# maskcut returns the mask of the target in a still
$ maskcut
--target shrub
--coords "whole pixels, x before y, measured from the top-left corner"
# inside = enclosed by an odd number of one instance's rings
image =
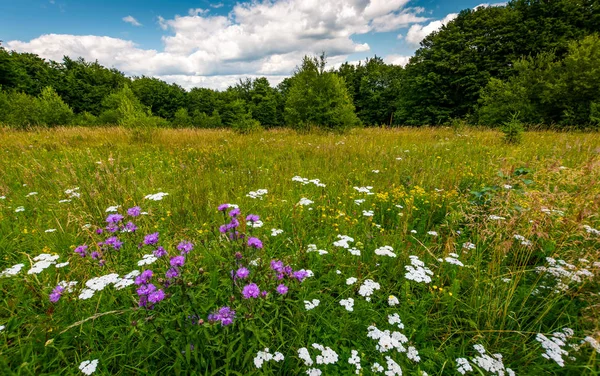
[[[188,110],[185,108],[179,108],[175,113],[173,118],[172,123],[174,126],[183,127],[188,127],[192,125],[192,117],[188,114]]]
[[[503,124],[501,130],[504,135],[504,139],[506,143],[511,144],[518,144],[521,142],[522,136],[524,129],[523,124],[518,118],[519,113],[514,113],[511,120]]]
[[[65,125],[70,124],[74,116],[72,109],[65,103],[52,87],[45,87],[41,93],[38,102],[40,114],[40,123],[50,126]]]
[[[263,129],[259,121],[252,118],[251,113],[245,113],[238,115],[232,124],[232,129],[238,133],[245,134],[253,133],[259,131]]]

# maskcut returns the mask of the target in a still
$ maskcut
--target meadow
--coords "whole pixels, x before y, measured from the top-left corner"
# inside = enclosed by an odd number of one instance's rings
[[[345,134],[301,134],[285,129],[242,135],[224,130],[138,130],[76,127],[26,131],[0,130],[0,374],[5,375],[301,375],[600,375],[600,134],[591,133],[526,132],[520,145],[506,145],[498,131],[448,128],[357,129]]]

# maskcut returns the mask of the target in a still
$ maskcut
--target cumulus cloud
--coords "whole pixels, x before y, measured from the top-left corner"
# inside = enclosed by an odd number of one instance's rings
[[[122,18],[122,19],[124,22],[132,24],[134,26],[142,26],[142,24],[137,21],[133,16],[129,15],[127,16]]]
[[[414,45],[418,45],[425,37],[433,32],[437,31],[445,25],[456,18],[459,15],[456,13],[450,13],[445,17],[441,20],[432,21],[426,25],[416,24],[411,26],[407,32],[406,39],[410,44]]]
[[[409,61],[411,57],[412,56],[407,56],[401,55],[391,54],[393,55],[389,55],[384,58],[384,62],[388,64],[398,65],[404,67]]]
[[[291,74],[303,56],[326,52],[331,66],[346,60],[349,55],[370,50],[370,45],[353,41],[353,36],[374,32],[388,32],[417,23],[427,22],[428,18],[422,17],[423,8],[406,8],[408,0],[274,0],[237,3],[227,15],[211,14],[208,9],[195,8],[182,15],[166,18],[158,16],[157,23],[166,34],[162,37],[163,48],[159,50],[141,48],[132,41],[104,36],[84,35],[47,34],[28,41],[9,41],[6,47],[19,51],[36,53],[43,57],[60,61],[64,55],[74,58],[81,56],[88,60],[97,60],[103,65],[119,69],[129,75],[147,75],[158,76],[187,87],[199,84],[217,88],[236,82],[238,77],[266,76],[271,78],[272,83]],[[122,20],[136,26],[141,24],[134,18],[129,15]],[[435,21],[426,26],[414,25],[422,29],[433,28]],[[409,32],[412,38],[417,31]]]

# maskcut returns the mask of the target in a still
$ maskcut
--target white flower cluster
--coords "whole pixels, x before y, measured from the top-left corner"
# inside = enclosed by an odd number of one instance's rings
[[[523,236],[518,234],[514,234],[513,237],[516,240],[521,242],[521,245],[526,246],[531,246],[532,244],[532,242],[528,240]]]
[[[360,373],[361,368],[362,368],[360,363],[361,361],[360,357],[358,355],[358,351],[356,350],[351,350],[351,356],[348,360],[348,363],[355,366],[356,370],[355,372],[358,376]]]
[[[560,259],[559,260],[549,257],[545,257],[549,267],[541,266],[536,267],[536,271],[539,273],[547,273],[554,277],[557,283],[554,287],[554,292],[559,293],[569,289],[568,283],[581,283],[586,279],[590,279],[594,277],[594,274],[586,268],[578,268],[574,265]]]
[[[347,311],[351,312],[355,309],[353,309],[354,304],[354,300],[353,298],[349,298],[347,299],[343,299],[339,301],[340,305],[344,307]]]
[[[352,285],[356,283],[357,282],[357,278],[355,277],[349,277],[348,279],[347,277],[346,284],[348,285]]]
[[[390,295],[388,298],[388,305],[390,306],[394,306],[399,304],[399,301],[397,297],[393,295]]]
[[[600,353],[600,344],[595,338],[588,336],[586,336],[582,342],[583,343],[587,342],[588,343],[589,343],[591,347],[595,349],[597,353]]]
[[[583,227],[586,231],[588,233],[596,235],[600,235],[600,230],[595,229],[588,225],[583,225]]]
[[[568,352],[564,348],[567,344],[568,339],[572,337],[574,333],[572,329],[568,328],[563,328],[563,330],[558,332],[552,333],[551,338],[546,337],[544,334],[538,333],[536,336],[536,340],[540,342],[545,351],[541,356],[550,360],[554,360],[559,366],[564,367],[564,360],[561,356],[568,356]]]
[[[316,252],[320,255],[328,254],[328,252],[324,250],[319,250],[315,244],[309,244],[307,247],[307,251],[305,252]]]
[[[375,362],[371,367],[371,371],[374,373],[380,373],[384,371],[384,367],[379,364],[380,363]]]
[[[272,228],[271,231],[271,236],[273,236],[274,237],[279,235],[283,233],[284,231],[282,229],[278,229]]]
[[[16,208],[15,211],[16,212],[21,212],[25,211],[25,210],[24,206],[20,206]]]
[[[30,197],[36,195],[38,195],[38,192],[32,192],[28,193],[25,197]]]
[[[255,221],[250,221],[246,222],[247,226],[251,227],[252,228],[260,228],[264,225],[263,221],[259,220]]]
[[[279,362],[285,359],[282,353],[278,352],[276,352],[273,354],[270,353],[268,348],[265,348],[264,351],[259,351],[254,359],[254,363],[256,367],[257,368],[261,368],[264,362],[267,362],[273,360],[276,362]]]
[[[79,299],[85,300],[90,298],[94,296],[95,292],[101,291],[106,287],[112,284],[117,289],[121,289],[128,286],[132,285],[134,282],[133,278],[134,278],[141,273],[137,269],[122,277],[121,279],[118,274],[114,273],[90,279],[84,284],[88,287],[80,291]]]
[[[0,325],[0,332],[4,330],[5,328],[5,326],[4,325]]]
[[[390,356],[386,356],[387,369],[385,373],[383,373],[387,376],[401,376],[402,374],[402,370],[401,368]]]
[[[313,364],[313,362],[312,358],[311,358],[307,348],[303,347],[299,349],[298,350],[298,355],[300,359],[304,361],[305,365],[310,366],[314,365]]]
[[[122,206],[119,205],[115,205],[117,206],[110,206],[104,211],[108,213],[114,212],[117,212],[120,207]]]
[[[358,249],[354,247],[348,249],[349,253],[354,256],[359,256],[361,255],[361,251]]]
[[[257,198],[262,200],[263,196],[267,194],[269,190],[265,189],[259,189],[256,191],[252,191],[247,194],[246,197],[249,197],[253,199],[257,199]]]
[[[490,220],[504,220],[507,218],[500,216],[495,215],[491,215],[487,218]]]
[[[139,270],[133,270],[133,271],[129,273],[122,278],[117,282],[114,285],[114,286],[116,290],[120,290],[124,288],[133,284],[135,283],[134,278],[141,274]]]
[[[57,255],[52,255],[43,253],[32,259],[36,262],[28,272],[28,274],[38,274],[51,265],[56,264],[56,260],[61,256]]]
[[[338,233],[337,238],[341,240],[339,240],[334,242],[333,245],[337,247],[342,247],[347,249],[351,247],[350,246],[349,243],[354,242],[354,239],[348,236],[339,234]]]
[[[78,198],[82,195],[76,191],[79,191],[79,187],[75,187],[75,188],[65,190],[64,192],[70,199],[73,198]]]
[[[304,303],[306,311],[307,310],[311,310],[318,306],[320,304],[320,300],[316,299],[311,300],[313,301],[309,301],[305,300]]]
[[[339,359],[338,354],[333,350],[329,346],[325,347],[322,345],[313,342],[312,347],[321,351],[321,354],[316,356],[316,364],[322,365],[335,364]]]
[[[306,198],[301,198],[299,202],[298,201],[298,205],[305,206],[311,205],[315,202],[311,200]]]
[[[158,192],[158,193],[146,195],[145,198],[153,201],[159,201],[163,199],[164,197],[168,195],[168,193],[162,192]]]
[[[364,193],[368,195],[373,195],[374,193],[370,190],[374,188],[371,186],[367,186],[365,187],[353,187],[354,189],[360,193]]]
[[[77,285],[78,281],[63,281],[65,280],[58,282],[58,285],[64,288],[66,292],[71,292],[73,291],[73,287]]]
[[[158,260],[158,258],[152,254],[144,254],[141,260],[139,260],[137,264],[138,266],[149,265],[153,263]]]
[[[321,183],[319,179],[312,179],[310,180],[306,178],[303,178],[299,176],[294,176],[292,179],[292,181],[299,182],[303,184],[303,185],[307,185],[311,183],[317,186],[318,187],[326,187],[326,185],[322,183]]]
[[[456,359],[457,365],[457,371],[463,375],[465,375],[467,371],[468,372],[474,371],[473,370],[473,369],[469,362],[466,358],[458,358]]]
[[[400,329],[404,329],[404,324],[402,323],[398,313],[393,313],[395,314],[388,315],[388,323],[391,325],[395,325]]]
[[[434,273],[428,268],[425,265],[417,256],[411,255],[409,257],[411,261],[411,265],[404,266],[408,273],[405,274],[405,278],[418,282],[430,283],[432,280],[430,276]]]
[[[370,279],[366,279],[360,287],[358,293],[365,298],[366,301],[371,301],[371,296],[374,292],[375,290],[379,290],[381,286],[380,285],[380,284]]]
[[[432,236],[437,237],[439,234],[435,231],[429,231],[426,233]]]
[[[505,368],[503,363],[501,354],[494,354],[490,356],[486,352],[485,348],[481,344],[477,344],[472,347],[480,354],[475,357],[471,359],[472,363],[476,365],[486,371],[499,376],[504,376],[506,371],[507,376],[513,376],[516,374],[509,368]],[[458,371],[464,374],[468,370],[472,370],[471,366],[467,362],[463,363],[459,363],[459,367]],[[463,362],[467,359],[461,358]],[[465,371],[461,372],[461,367]],[[459,359],[456,360],[459,362]]]
[[[476,248],[475,244],[474,244],[470,242],[465,242],[464,244],[463,242],[462,248],[464,249],[471,250]]]
[[[563,216],[565,215],[564,211],[560,210],[553,209],[549,209],[545,207],[543,207],[542,206],[541,211],[549,215],[553,215],[552,214],[559,216]]]
[[[354,203],[357,205],[360,205],[365,202],[365,199],[357,199],[355,201],[354,199]]]
[[[19,273],[24,266],[24,264],[20,263],[6,269],[0,273],[0,277],[10,277],[15,275]]]
[[[448,263],[462,267],[465,265],[459,260],[458,259],[459,255],[455,253],[450,253],[448,258],[447,256],[444,260],[445,261]]]
[[[379,248],[378,248],[373,252],[377,255],[382,256],[386,256],[394,258],[398,256],[393,252],[393,248],[390,246],[384,246]]]
[[[79,370],[86,375],[90,375],[94,373],[95,372],[98,365],[98,359],[94,359],[96,360],[89,360],[83,361],[79,366]]]
[[[363,216],[368,217],[373,217],[374,215],[374,211],[370,210],[364,210],[362,211],[363,215]]]
[[[372,325],[367,328],[368,332],[367,337],[378,341],[376,348],[380,353],[385,353],[391,350],[395,349],[399,352],[405,352],[407,351],[403,344],[408,342],[408,338],[400,332],[396,331],[391,332],[390,330],[382,331]]]

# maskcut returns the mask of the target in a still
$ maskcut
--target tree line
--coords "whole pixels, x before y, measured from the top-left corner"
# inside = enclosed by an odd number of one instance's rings
[[[274,88],[266,78],[245,79],[223,91],[201,88],[185,89],[152,77],[128,77],[118,70],[104,67],[98,63],[64,57],[62,62],[47,61],[34,54],[9,51],[0,47],[0,123],[16,127],[35,125],[90,125],[113,124],[128,126],[141,125],[214,128],[228,126],[245,132],[260,127],[290,126],[298,128],[321,127],[341,129],[358,125],[436,125],[462,121],[475,124],[497,125],[516,117],[525,123],[558,126],[587,126],[600,124],[600,4],[600,0],[512,0],[505,6],[463,10],[455,19],[423,40],[420,47],[405,67],[388,64],[376,56],[356,64],[345,63],[336,69],[326,69],[325,56],[305,57],[293,74]]]

